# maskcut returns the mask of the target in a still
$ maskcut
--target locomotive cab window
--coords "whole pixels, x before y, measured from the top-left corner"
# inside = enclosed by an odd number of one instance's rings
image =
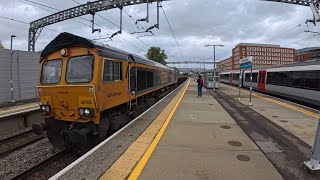
[[[92,80],[93,74],[94,60],[92,55],[88,56],[71,57],[68,61],[67,68],[66,81],[72,83],[80,83],[89,82]]]
[[[56,84],[60,82],[61,76],[62,64],[62,60],[58,59],[59,60],[48,60],[43,63],[41,77],[41,81],[40,79],[41,84]]]
[[[105,60],[104,62],[103,79],[105,81],[119,81],[123,80],[122,77],[122,64],[121,62],[117,62],[110,60]]]

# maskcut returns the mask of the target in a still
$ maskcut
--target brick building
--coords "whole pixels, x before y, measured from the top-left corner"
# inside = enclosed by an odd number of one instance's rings
[[[229,71],[233,70],[232,69],[233,62],[232,59],[233,59],[231,55],[229,58],[222,60],[218,63],[217,68],[220,72]]]
[[[315,60],[320,59],[320,47],[308,47],[310,48],[305,48],[297,50],[296,53],[296,57],[297,61],[302,61]]]
[[[248,56],[252,56],[253,58],[253,67],[264,67],[279,64],[288,64],[292,63],[296,61],[295,49],[289,48],[280,47],[280,45],[261,44],[245,43],[240,43],[234,47],[232,51],[232,62],[230,67],[230,58],[221,61],[219,65],[219,69],[222,71],[227,71],[227,69],[232,70],[238,70],[240,65],[239,62],[242,59]]]

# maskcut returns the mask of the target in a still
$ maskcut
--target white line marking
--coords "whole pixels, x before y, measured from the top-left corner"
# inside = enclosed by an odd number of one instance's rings
[[[9,114],[7,114],[0,116],[0,120],[2,118],[4,118],[16,115],[23,113],[29,112],[33,111],[38,110],[41,108],[39,107],[35,107],[37,108],[28,109],[21,111],[14,112]]]
[[[141,114],[140,115],[125,126],[123,127],[111,136],[99,144],[82,156],[62,170],[49,179],[50,180],[55,180],[59,178],[68,171],[72,169],[74,167],[79,163],[92,154],[101,147],[103,146],[120,133],[132,124],[142,116],[150,110],[155,106],[165,99],[166,97],[170,95],[182,86],[184,83],[181,84],[181,85],[167,95],[152,106]]]

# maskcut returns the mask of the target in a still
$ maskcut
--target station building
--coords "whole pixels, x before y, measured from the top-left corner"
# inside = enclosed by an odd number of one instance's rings
[[[301,62],[311,60],[316,60],[320,59],[320,47],[307,47],[309,48],[298,49],[296,52],[296,58],[298,62]]]
[[[253,57],[253,67],[263,67],[275,65],[280,64],[288,64],[296,62],[296,50],[292,48],[288,48],[282,47],[279,45],[264,44],[244,43],[239,43],[233,48],[232,53],[232,57],[221,61],[218,67],[221,72],[223,71],[234,70],[238,70],[240,65],[240,60],[246,57],[251,56]],[[231,63],[230,65],[230,61],[231,59]]]

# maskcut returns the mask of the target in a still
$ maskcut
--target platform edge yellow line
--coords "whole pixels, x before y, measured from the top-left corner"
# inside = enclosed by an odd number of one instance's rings
[[[167,118],[163,125],[154,139],[142,157],[132,172],[128,178],[128,180],[135,180],[138,178],[149,159],[151,155],[155,149],[167,127],[173,116],[177,108],[185,94],[190,82],[190,79],[188,79],[188,81],[183,92],[175,105]]]
[[[315,113],[311,112],[307,110],[305,110],[296,106],[288,104],[289,103],[282,102],[275,99],[272,99],[268,97],[264,97],[254,93],[251,94],[254,96],[260,98],[264,100],[269,101],[274,103],[288,108],[302,113],[310,116],[316,118],[320,118],[320,116]],[[241,92],[243,92],[247,94],[248,94],[250,93],[244,90],[241,90]],[[231,88],[229,84],[229,86],[230,88],[235,90],[239,90],[236,88],[232,87]]]

